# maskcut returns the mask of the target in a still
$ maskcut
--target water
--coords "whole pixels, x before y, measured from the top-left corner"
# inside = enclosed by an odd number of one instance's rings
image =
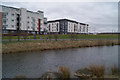
[[[85,67],[88,67],[89,64],[103,64],[107,67],[109,67],[115,64],[118,65],[118,46],[102,46],[100,47],[95,47],[77,48],[67,49],[55,50],[51,50],[35,52],[15,53],[9,54],[3,54],[3,66],[2,64],[3,70],[3,75],[2,73],[3,78],[12,78],[18,75],[24,75],[29,78],[36,78],[40,77],[42,73],[48,71],[48,70],[57,71],[59,66],[63,65],[69,67],[71,71],[71,74],[78,69]]]

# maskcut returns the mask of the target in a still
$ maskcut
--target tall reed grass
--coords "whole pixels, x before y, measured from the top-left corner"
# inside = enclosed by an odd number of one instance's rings
[[[111,69],[111,74],[114,75],[119,75],[119,68],[114,64],[113,68],[112,66]]]
[[[24,75],[19,75],[14,78],[11,80],[27,80],[27,77]]]
[[[43,41],[45,42],[40,41],[26,42],[19,42],[4,44],[2,44],[2,53],[12,53],[23,52],[30,51],[28,52],[33,51],[39,51],[37,50],[41,51],[46,50],[56,49],[71,48],[85,47],[100,46],[111,45],[115,45],[119,44],[118,41],[119,40],[82,40],[74,41],[66,40],[64,41]]]
[[[103,65],[97,65],[93,64],[95,65],[90,65],[89,67],[91,71],[92,76],[95,76],[99,78],[100,77],[104,77],[105,73],[105,66]]]
[[[64,80],[70,80],[70,72],[69,68],[64,66],[60,66],[58,72],[62,73],[62,75]]]

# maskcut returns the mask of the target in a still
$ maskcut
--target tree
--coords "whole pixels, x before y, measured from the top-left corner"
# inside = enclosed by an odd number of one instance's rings
[[[74,40],[74,35],[71,33],[69,36],[71,40]]]
[[[20,39],[21,31],[17,30],[16,33],[17,38],[18,36],[18,41],[20,41]]]
[[[29,34],[27,32],[23,31],[21,34],[21,37],[22,35],[25,41],[27,39]]]
[[[8,33],[8,38],[9,36],[8,40],[9,38],[9,42],[11,42],[12,36],[12,32],[10,30]]]
[[[48,35],[48,39],[51,41],[52,36],[49,31]]]
[[[58,33],[55,33],[54,36],[56,42],[58,39]]]
[[[72,34],[71,32],[70,37],[70,39],[73,40],[77,40],[78,38],[78,34]]]

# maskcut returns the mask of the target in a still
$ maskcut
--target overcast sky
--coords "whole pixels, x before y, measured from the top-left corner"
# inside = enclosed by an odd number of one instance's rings
[[[27,8],[28,10],[35,11],[40,10],[44,12],[45,17],[49,18],[47,19],[49,20],[53,20],[65,18],[78,21],[79,22],[85,23],[89,24],[89,32],[94,32],[95,29],[95,32],[107,32],[118,31],[118,2],[3,2],[2,5],[10,6],[18,8],[23,7],[23,8]]]

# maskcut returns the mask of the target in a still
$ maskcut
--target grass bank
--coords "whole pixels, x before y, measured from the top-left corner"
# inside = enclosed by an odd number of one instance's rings
[[[76,34],[78,35],[73,35],[76,37],[74,38],[81,39],[118,39],[118,34],[100,34],[96,35],[88,34]],[[49,38],[54,39],[55,38],[54,35],[36,35],[36,39],[45,39]],[[60,39],[71,39],[71,35],[70,34],[68,35],[69,34],[64,35],[61,34],[57,35],[57,38]],[[18,39],[18,37],[16,36],[2,36],[3,41],[4,40],[11,39]],[[34,39],[34,35],[30,35],[26,37],[28,38],[26,39]],[[23,36],[20,36],[20,39],[24,39]],[[74,36],[72,36],[72,37],[73,37]]]
[[[71,48],[85,47],[100,46],[116,45],[119,45],[118,40],[78,40],[74,41],[76,40],[72,41],[70,40],[66,40],[64,41],[28,41],[24,42],[26,41],[21,42],[17,42],[5,43],[2,44],[2,53],[12,53],[25,52],[38,51],[49,50],[56,49]]]

